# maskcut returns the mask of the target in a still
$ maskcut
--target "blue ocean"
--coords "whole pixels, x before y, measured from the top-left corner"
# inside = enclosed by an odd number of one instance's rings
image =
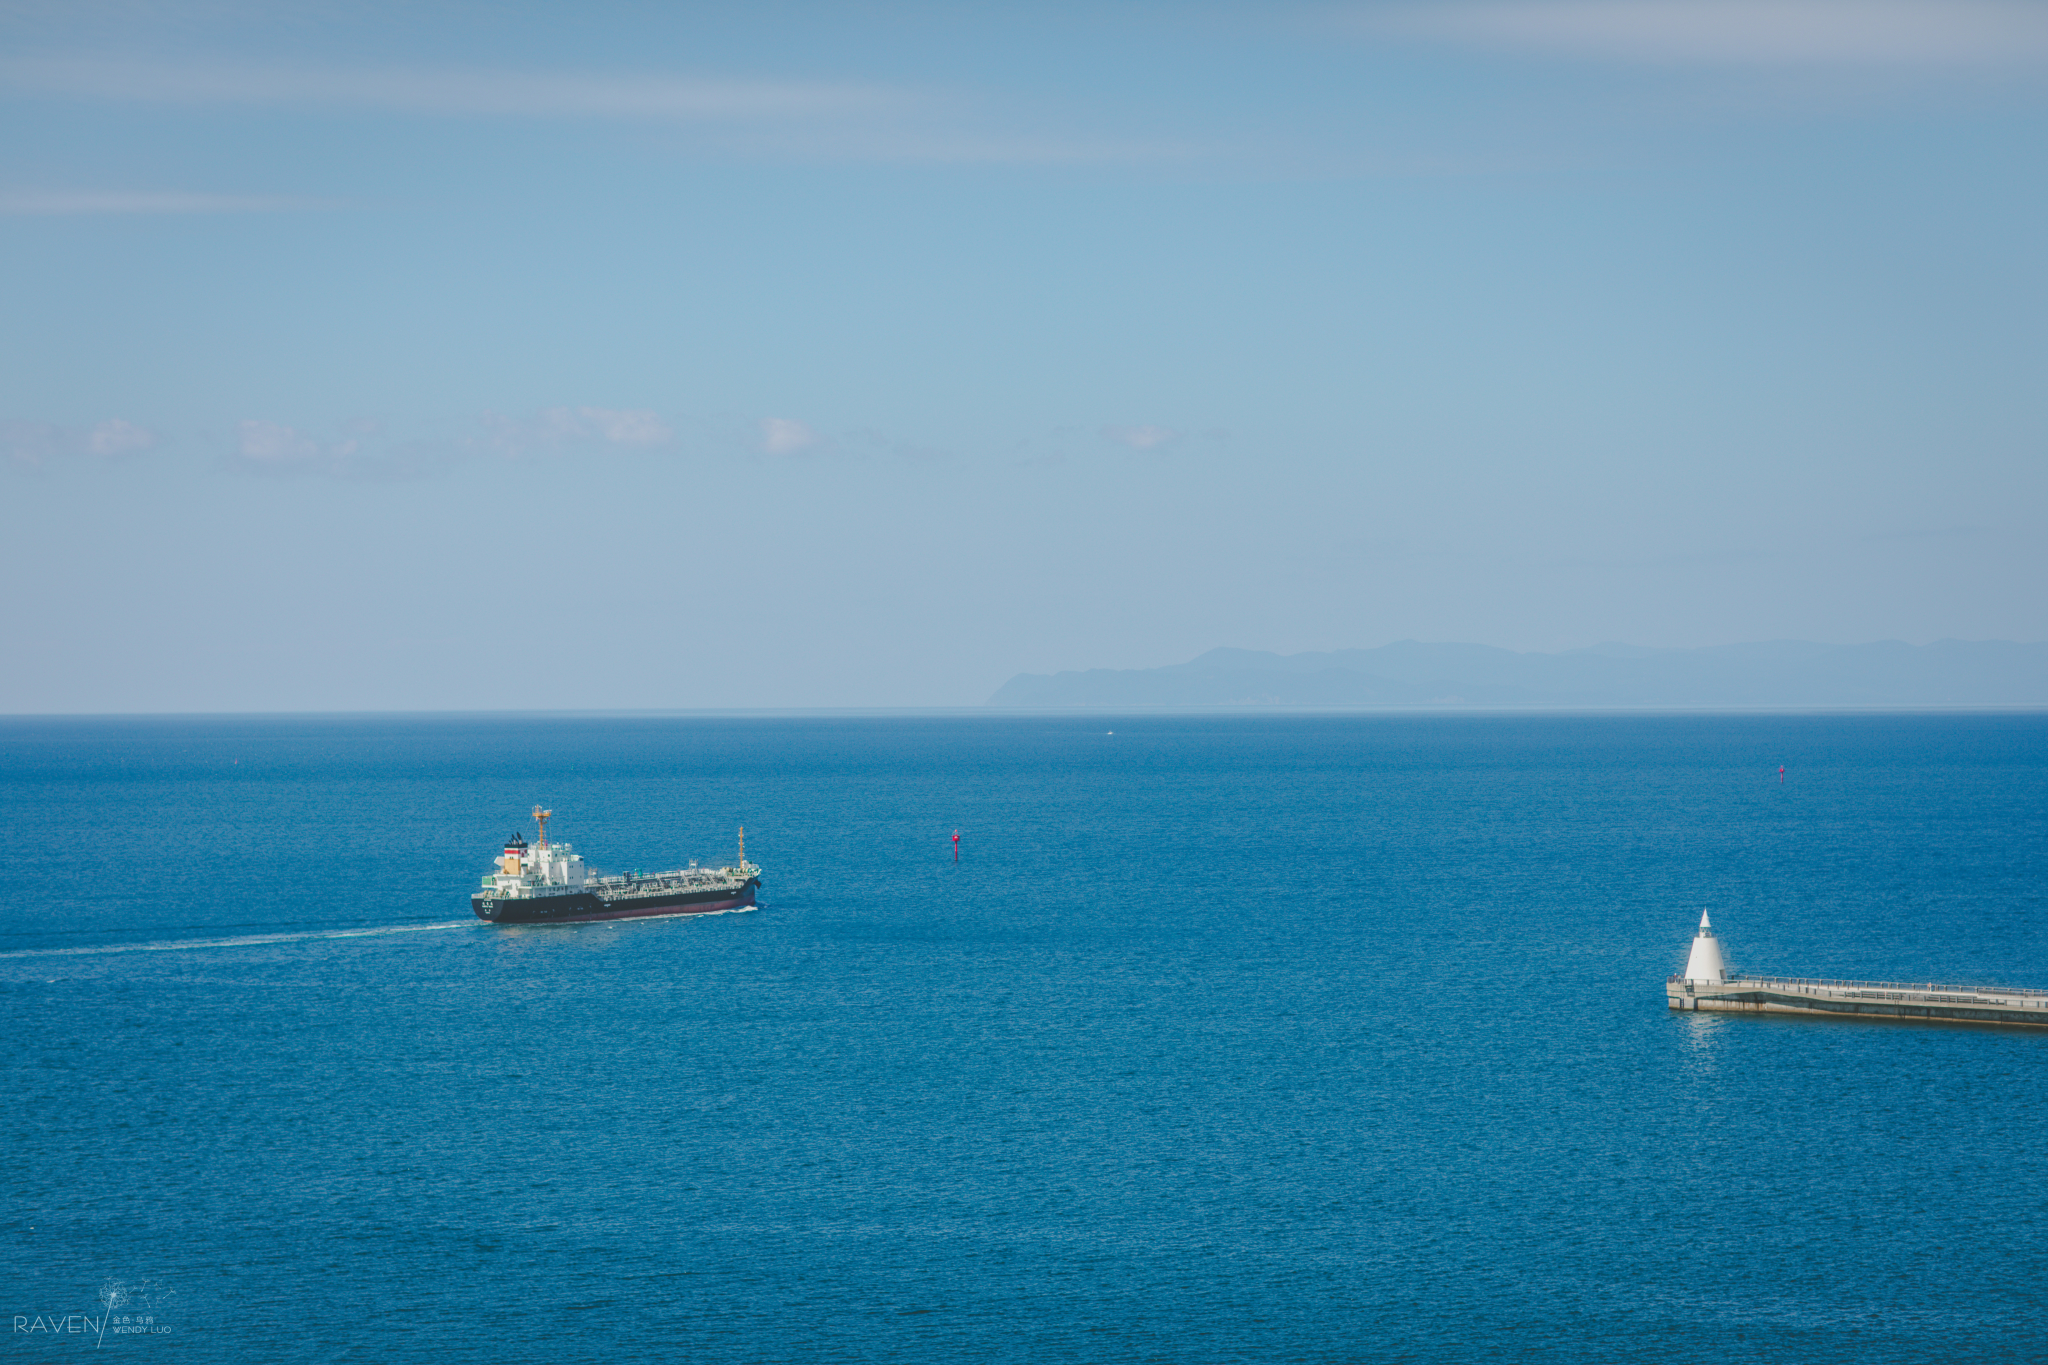
[[[14,1360],[929,1362],[1995,1362],[2048,1360],[2048,1036],[2007,1028],[1669,1014],[1661,991],[1706,907],[1737,966],[1804,974],[2048,985],[2048,717],[2038,715],[1502,716],[14,718],[0,723],[6,862],[0,965],[7,1051],[0,1303]],[[466,897],[536,802],[554,809],[549,832],[607,871],[731,862],[739,825],[765,880],[759,909],[685,918],[515,929],[475,921]]]

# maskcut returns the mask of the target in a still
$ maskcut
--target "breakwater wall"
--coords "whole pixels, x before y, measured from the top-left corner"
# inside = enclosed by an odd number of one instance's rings
[[[2048,990],[1970,987],[1927,982],[1853,981],[1741,974],[1714,981],[1673,976],[1667,979],[1667,1008],[1682,1011],[1780,1012],[1832,1017],[2009,1024],[2048,1028]]]

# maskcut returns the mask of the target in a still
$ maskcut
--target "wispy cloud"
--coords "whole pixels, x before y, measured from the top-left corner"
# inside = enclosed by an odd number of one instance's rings
[[[481,444],[500,453],[512,455],[573,446],[609,445],[632,448],[655,448],[673,442],[674,430],[653,411],[566,406],[545,408],[528,418],[486,414],[481,420],[485,432]]]
[[[626,446],[649,447],[667,444],[674,436],[673,430],[653,412],[646,410],[626,410],[580,407],[574,411],[574,419],[596,438],[609,443]],[[551,413],[567,413],[562,409],[552,409]]]
[[[268,212],[338,208],[337,201],[276,196],[219,194],[172,191],[94,191],[17,189],[0,191],[0,216],[53,216],[99,214],[198,214]]]
[[[465,435],[391,438],[377,421],[357,421],[341,424],[341,435],[329,437],[273,421],[249,418],[238,423],[226,465],[237,472],[279,475],[319,475],[351,479],[405,479],[427,476],[480,456],[516,457],[544,453],[564,453],[577,449],[658,449],[676,443],[672,427],[652,410],[582,407],[547,407],[525,417],[485,413]]]
[[[1164,446],[1174,441],[1181,433],[1171,428],[1155,425],[1122,426],[1111,425],[1100,428],[1100,434],[1108,439],[1136,450],[1153,450]]]
[[[413,68],[347,69],[214,63],[180,64],[110,59],[44,58],[0,61],[0,84],[19,91],[109,100],[203,105],[322,106],[376,111],[478,116],[575,117],[680,121],[765,121],[866,114],[902,107],[912,98],[904,92],[873,84],[619,74]]]
[[[119,418],[104,420],[86,428],[20,421],[0,422],[0,450],[4,450],[12,464],[32,469],[42,469],[51,459],[67,456],[84,456],[112,459],[144,453],[159,445],[160,435],[149,429]]]
[[[765,453],[773,455],[793,454],[820,444],[821,437],[813,428],[803,422],[793,419],[769,417],[759,422],[759,448]]]
[[[2048,6],[2032,0],[1482,0],[1453,3],[1391,6],[1357,12],[1356,26],[1369,32],[1401,34],[1539,53],[1633,63],[1769,66],[1805,65],[1923,67],[2033,63],[2048,60]]]
[[[383,440],[379,423],[359,421],[342,424],[346,434],[337,438],[323,437],[288,425],[259,419],[248,419],[237,423],[233,444],[224,464],[231,472],[276,476],[319,476],[352,480],[384,481],[414,479],[440,472],[463,457],[465,452],[446,440]]]
[[[360,441],[352,438],[335,441],[324,441],[287,425],[260,419],[246,419],[237,424],[233,457],[239,468],[270,473],[349,472],[363,452]]]

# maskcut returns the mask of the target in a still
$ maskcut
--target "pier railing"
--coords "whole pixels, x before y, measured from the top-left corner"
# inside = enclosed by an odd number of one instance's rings
[[[1813,978],[1767,975],[1744,971],[1726,973],[1722,985],[1750,984],[1776,986],[1834,989],[1856,989],[1975,995],[1994,994],[2004,996],[2048,999],[2048,990],[1999,986],[1974,986],[1922,981],[1910,982]],[[1687,978],[1676,973],[1667,978],[1667,983],[1683,983]]]

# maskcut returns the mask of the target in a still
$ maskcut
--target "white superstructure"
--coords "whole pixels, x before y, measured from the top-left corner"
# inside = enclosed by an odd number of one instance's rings
[[[529,848],[518,842],[509,843],[498,862],[498,871],[482,878],[482,888],[500,898],[525,897],[585,889],[588,875],[583,859],[566,843],[549,844],[545,839],[544,824],[546,814],[537,810],[536,815],[542,822],[541,840]]]

